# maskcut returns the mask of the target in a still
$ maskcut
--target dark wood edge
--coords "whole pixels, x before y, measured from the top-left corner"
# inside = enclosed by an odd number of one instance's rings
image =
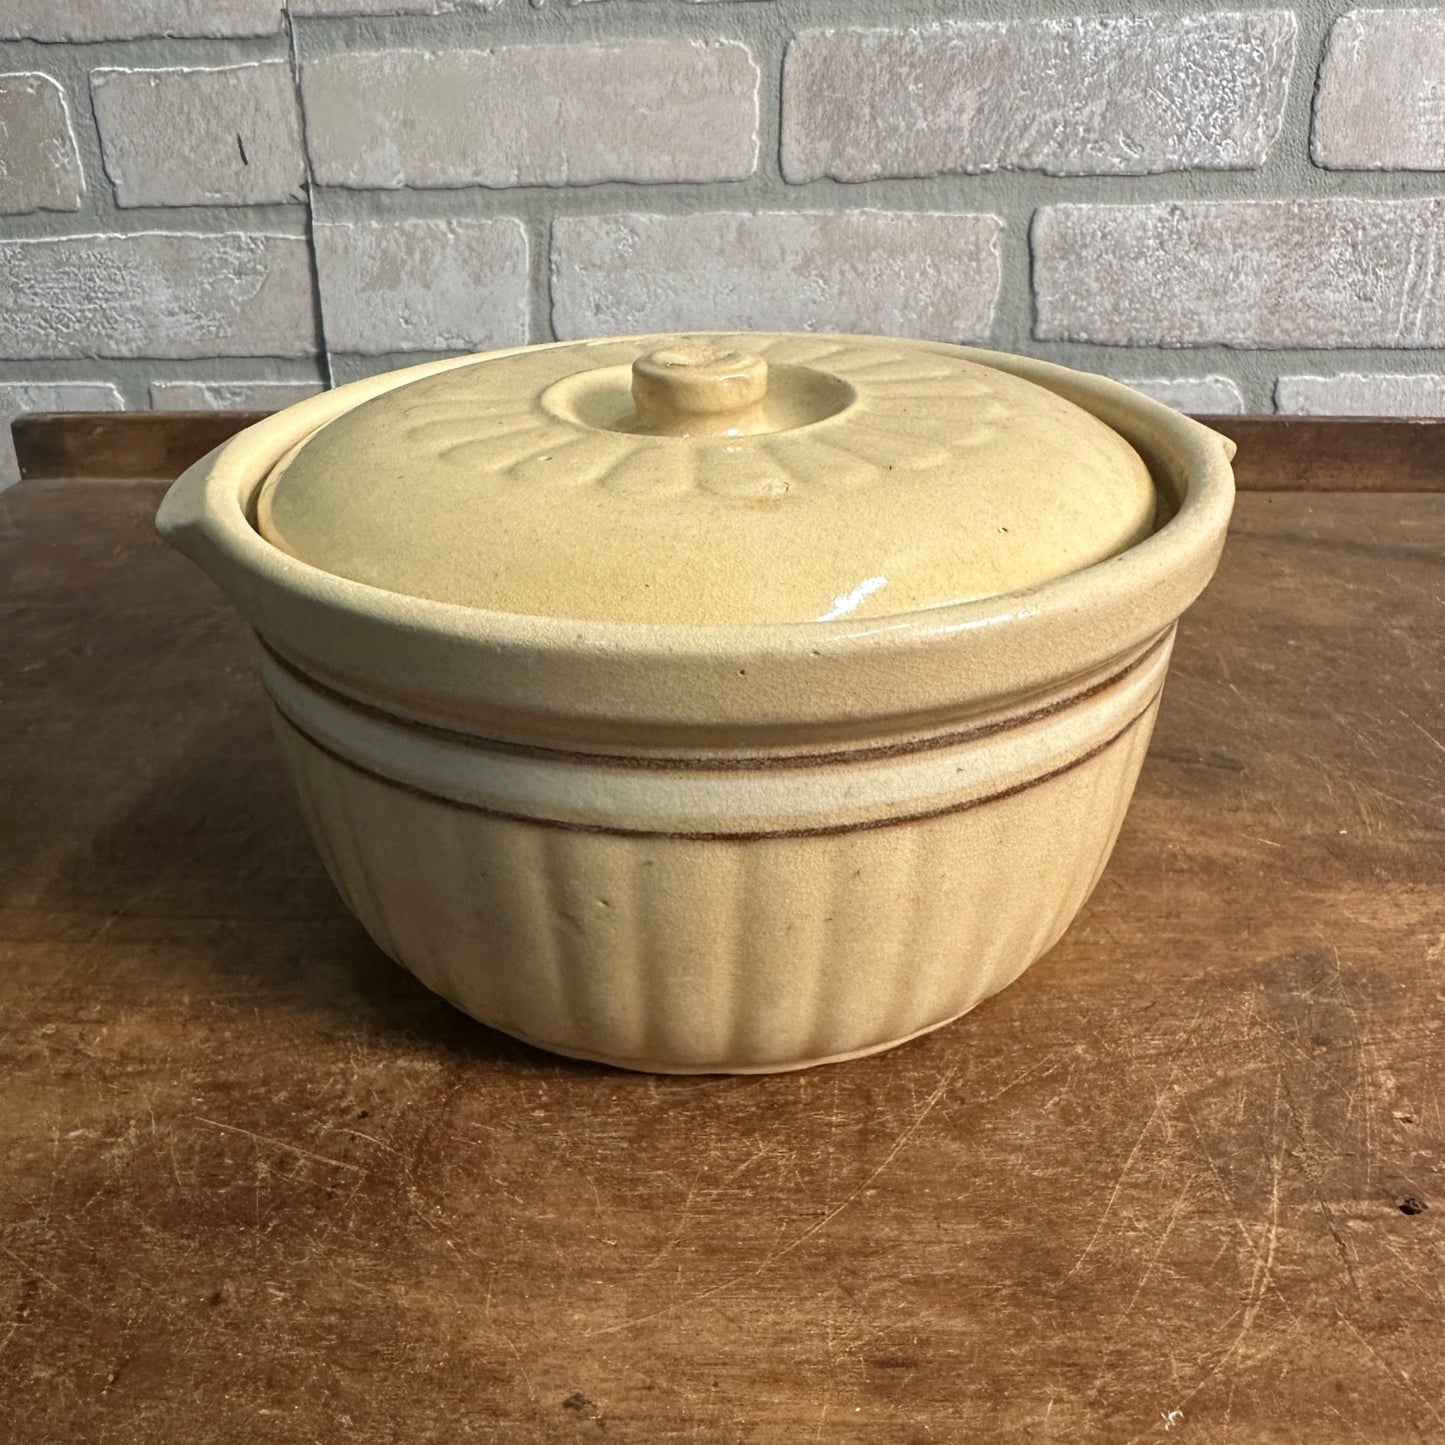
[[[174,479],[195,461],[242,430],[270,414],[262,411],[240,412],[213,411],[37,413],[16,418],[11,427],[21,479]]]
[[[1234,465],[1238,488],[1249,491],[1392,492],[1445,492],[1445,419],[1263,416],[1199,417],[1202,422],[1235,441],[1238,447]]]
[[[1445,420],[1250,416],[1204,417],[1200,420],[1237,442],[1236,479],[1241,490],[1408,492],[1445,492]],[[28,479],[171,479],[216,446],[269,414],[264,412],[111,412],[34,414],[16,419],[12,427],[20,475]]]

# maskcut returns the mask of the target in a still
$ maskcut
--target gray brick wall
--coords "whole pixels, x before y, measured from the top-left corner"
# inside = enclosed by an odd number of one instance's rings
[[[0,5],[0,413],[30,405],[166,407],[291,400],[318,386],[456,350],[642,328],[764,326],[870,329],[976,341],[1110,373],[1193,410],[1423,413],[1445,403],[1445,7],[1359,9],[1329,2],[1223,10],[1170,0],[1144,12],[1096,0],[1041,6],[1010,0],[55,0],[4,0]]]

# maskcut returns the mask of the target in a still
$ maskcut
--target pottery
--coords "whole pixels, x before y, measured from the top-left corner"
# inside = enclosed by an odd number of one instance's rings
[[[1119,384],[1034,360],[937,343],[846,336],[710,334],[557,344],[440,361],[341,387],[264,420],[198,462],[166,494],[157,527],[219,582],[255,631],[279,741],[321,855],[343,898],[382,949],[475,1018],[548,1049],[634,1069],[760,1073],[879,1051],[956,1018],[1015,978],[1058,939],[1097,882],[1120,828],[1149,739],[1178,619],[1214,572],[1233,502],[1230,441]]]

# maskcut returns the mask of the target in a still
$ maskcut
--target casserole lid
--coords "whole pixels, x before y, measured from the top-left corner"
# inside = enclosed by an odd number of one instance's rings
[[[1053,392],[939,344],[872,337],[719,333],[563,343],[492,354],[395,388],[354,407],[303,440],[278,463],[257,496],[255,523],[264,539],[314,567],[390,592],[481,609],[579,620],[703,625],[840,620],[901,613],[1023,590],[1119,554],[1144,538],[1155,523],[1156,487],[1142,459],[1115,430]]]

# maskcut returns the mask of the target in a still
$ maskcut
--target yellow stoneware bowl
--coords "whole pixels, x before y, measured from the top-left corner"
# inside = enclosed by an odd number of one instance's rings
[[[704,333],[523,348],[426,364],[336,389],[255,425],[196,464],[166,494],[157,527],[217,580],[254,629],[279,740],[315,840],[341,895],[381,948],[439,993],[485,1023],[552,1050],[641,1070],[746,1072],[790,1069],[880,1050],[952,1020],[1010,982],[1057,940],[1097,882],[1119,830],[1150,735],[1178,619],[1214,572],[1232,506],[1231,442],[1118,384],[1034,360],[936,343],[850,336]]]

